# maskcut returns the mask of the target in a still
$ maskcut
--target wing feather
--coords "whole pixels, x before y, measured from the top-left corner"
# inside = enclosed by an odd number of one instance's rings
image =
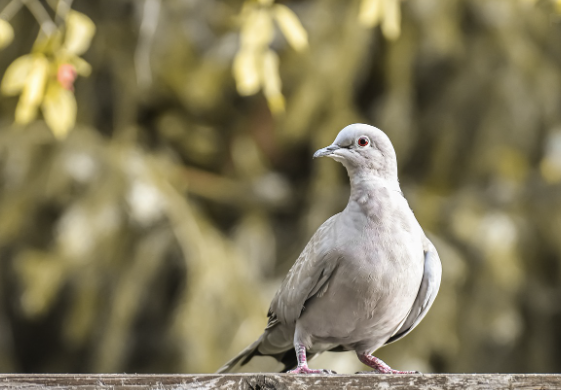
[[[442,268],[438,254],[433,244],[425,237],[425,260],[423,277],[418,294],[410,311],[405,321],[395,334],[385,343],[388,344],[400,339],[406,335],[417,326],[427,313],[435,299],[439,289],[441,280]]]
[[[292,326],[300,316],[304,308],[306,301],[315,295],[325,293],[329,280],[338,264],[338,256],[335,249],[336,233],[334,227],[339,214],[336,214],[319,227],[285,278],[272,301],[269,311],[269,328],[280,323]]]

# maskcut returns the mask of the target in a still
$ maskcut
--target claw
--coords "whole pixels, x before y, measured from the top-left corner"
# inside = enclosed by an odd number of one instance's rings
[[[421,372],[417,371],[400,371],[391,369],[389,370],[390,371],[386,370],[385,371],[381,370],[363,371],[357,372],[354,374],[363,375],[367,375],[388,374],[421,374]]]
[[[420,372],[416,371],[401,371],[393,369],[389,367],[381,367],[378,369],[373,370],[377,373],[382,374],[420,374]]]
[[[394,370],[380,359],[368,354],[358,354],[359,360],[366,365],[374,369],[370,372],[366,371],[367,372],[357,372],[357,374],[420,374],[420,371],[404,371]]]
[[[311,369],[306,366],[300,366],[293,370],[287,371],[287,373],[292,374],[336,374],[336,372],[331,370],[325,369]]]

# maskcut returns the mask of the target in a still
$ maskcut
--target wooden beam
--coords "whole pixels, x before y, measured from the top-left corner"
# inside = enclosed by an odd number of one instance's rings
[[[405,375],[299,375],[277,374],[228,374],[224,375],[208,374],[174,375],[94,374],[2,374],[0,378],[0,389],[4,390],[95,390],[99,389],[122,390],[189,390],[194,389],[209,390],[213,389],[234,390],[270,390],[303,389],[309,390],[322,389],[335,389],[352,390],[365,389],[384,390],[388,389],[397,390],[491,390],[534,389],[538,390],[561,389],[561,375],[557,374],[449,374]]]

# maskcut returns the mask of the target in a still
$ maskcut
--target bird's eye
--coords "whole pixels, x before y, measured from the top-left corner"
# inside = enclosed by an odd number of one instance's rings
[[[359,146],[364,147],[368,145],[370,141],[369,140],[367,137],[363,136],[364,137],[360,137],[357,142]]]

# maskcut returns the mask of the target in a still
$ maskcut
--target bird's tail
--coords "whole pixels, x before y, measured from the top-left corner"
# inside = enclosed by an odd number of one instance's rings
[[[265,333],[259,339],[250,345],[220,368],[216,373],[241,372],[284,372],[297,366],[297,360],[294,348],[289,348],[284,351],[275,351],[275,353],[267,353],[267,348],[263,345]]]
[[[244,365],[246,365],[242,363],[247,363],[254,355],[256,353],[257,349],[261,342],[262,337],[247,347],[236,356],[229,361],[220,368],[217,372],[218,373],[239,372]]]

